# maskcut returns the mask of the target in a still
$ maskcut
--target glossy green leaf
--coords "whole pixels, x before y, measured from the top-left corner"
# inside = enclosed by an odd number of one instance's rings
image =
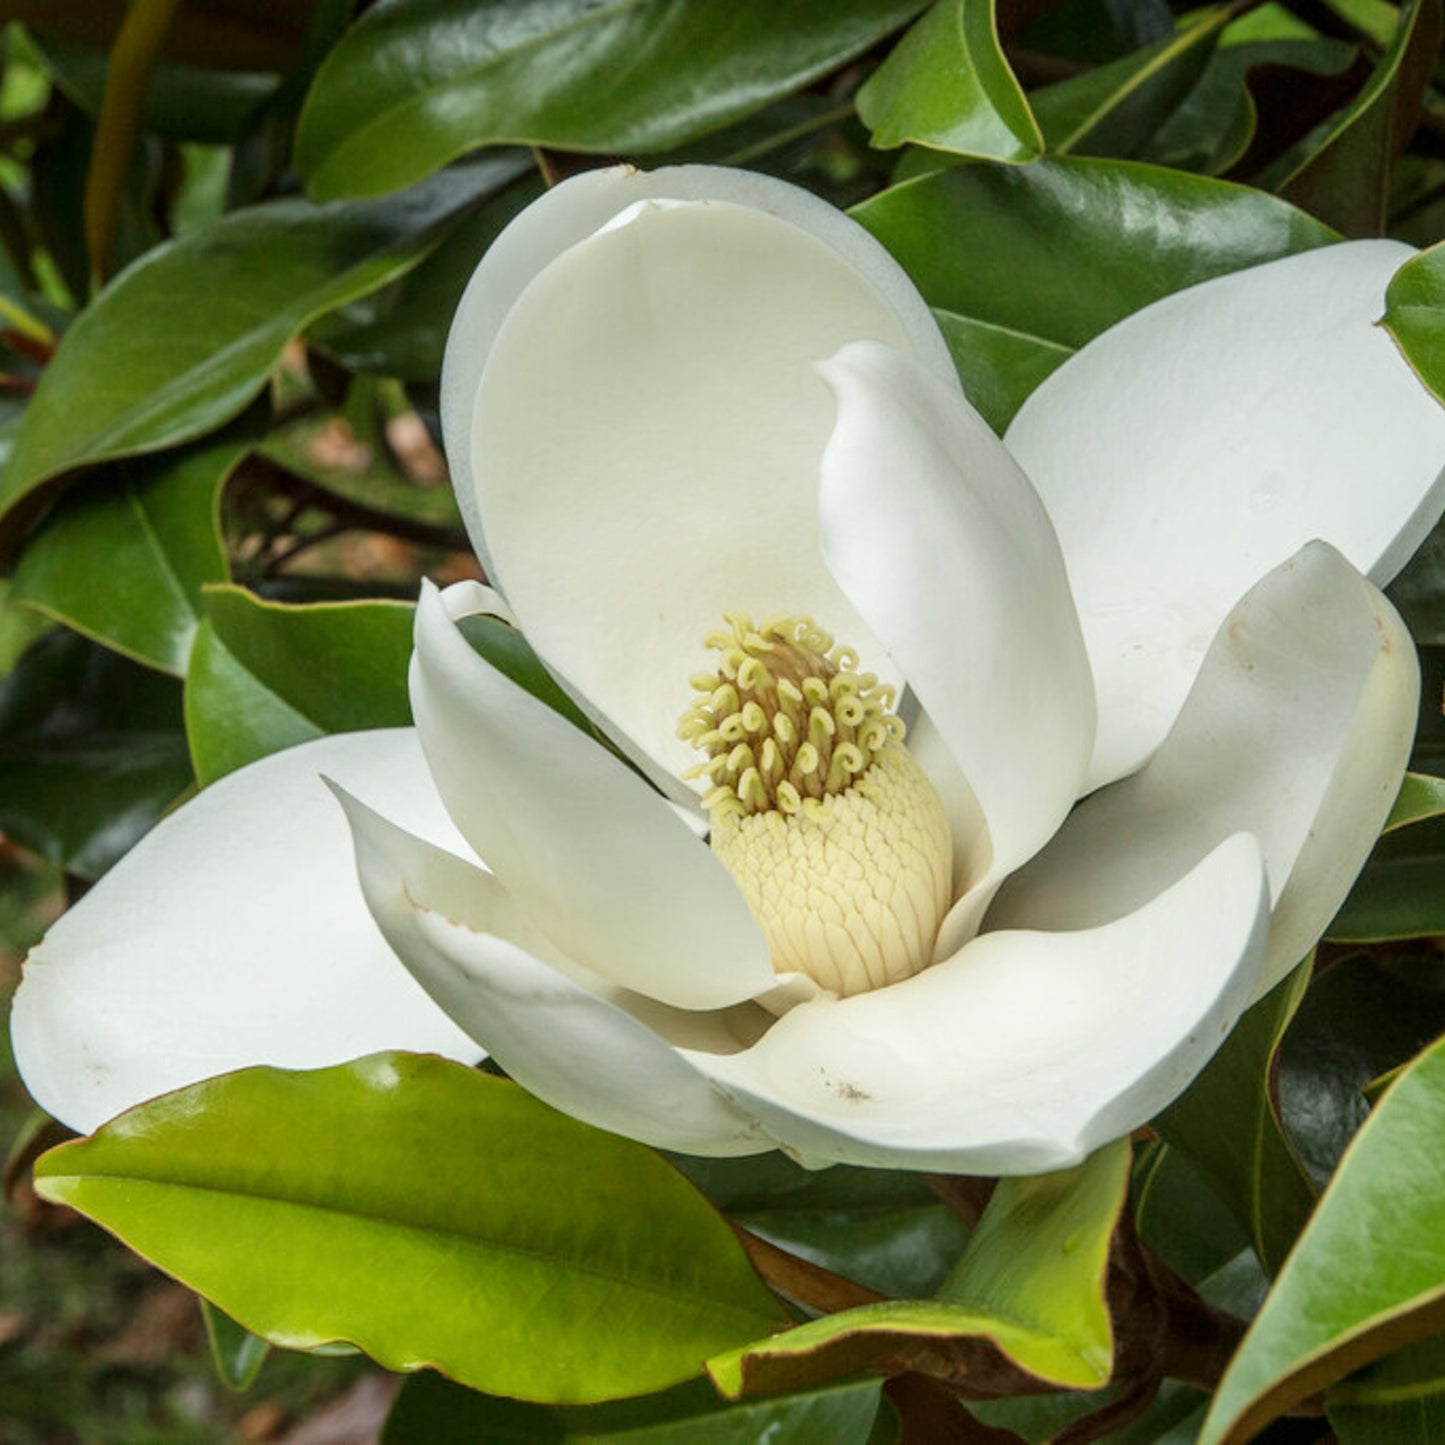
[[[299,122],[295,153],[296,165],[314,196],[373,195],[409,184],[469,149],[502,143],[534,144],[563,150],[629,155],[660,152],[716,130],[811,82],[871,46],[922,9],[919,0],[796,0],[784,7],[767,0],[733,0],[723,24],[711,9],[656,0],[490,0],[395,0],[373,7],[345,36],[322,66]]]
[[[1309,981],[1310,965],[1305,962],[1246,1012],[1214,1057],[1183,1095],[1153,1122],[1163,1139],[1186,1154],[1204,1171],[1245,1230],[1265,1268],[1273,1274],[1285,1257],[1314,1205],[1314,1192],[1284,1133],[1272,1093],[1273,1064],[1283,1036]]]
[[[1365,1088],[1381,1075],[1405,1062],[1445,1029],[1445,975],[1432,951],[1426,951],[1413,971],[1409,956],[1395,956],[1386,962],[1364,952],[1338,960],[1313,981],[1285,1037],[1278,1059],[1278,1093],[1285,1126],[1316,1183],[1324,1186],[1369,1109]]]
[[[1341,1445],[1415,1445],[1445,1436],[1445,1332],[1408,1346],[1356,1373],[1328,1392],[1327,1415]]]
[[[213,1361],[218,1377],[230,1389],[243,1392],[253,1384],[271,1349],[269,1343],[253,1335],[208,1301],[201,1299],[200,1304]]]
[[[141,662],[183,676],[200,616],[202,586],[227,579],[226,557],[219,529],[220,489],[247,449],[249,438],[234,430],[175,454],[118,464],[117,475],[100,475],[69,492],[20,556],[10,597]]]
[[[388,201],[318,207],[301,200],[282,200],[229,216],[152,251],[113,282],[67,332],[25,414],[0,486],[0,517],[13,532],[62,474],[82,465],[180,444],[219,426],[241,411],[263,384],[287,342],[313,318],[393,279],[427,253],[444,221],[476,200],[491,184],[487,166],[446,173]]]
[[[1181,24],[1178,33],[1141,51],[1034,92],[1030,99],[1050,153],[1128,157],[1139,154],[1200,79],[1232,10],[1222,4],[1194,12]]]
[[[1072,348],[985,322],[941,310],[934,313],[969,400],[996,432],[1002,434],[1029,394],[1072,353]]]
[[[1423,1052],[1383,1097],[1353,1142],[1308,1226],[1222,1380],[1201,1435],[1201,1445],[1231,1445],[1248,1439],[1270,1420],[1347,1373],[1445,1325],[1445,1177],[1439,1162],[1439,1140],[1445,1136],[1445,1040]]]
[[[203,619],[193,644],[184,692],[186,737],[197,781],[203,788],[225,775],[263,757],[322,735],[323,731],[248,671],[220,640],[210,622]]]
[[[1396,273],[1387,291],[1384,325],[1425,385],[1445,405],[1445,243],[1441,243],[1413,258]]]
[[[732,1217],[752,1213],[790,1214],[838,1213],[858,1211],[892,1212],[932,1204],[937,1197],[920,1176],[902,1171],[835,1165],[825,1170],[807,1170],[778,1151],[736,1158],[713,1158],[666,1153],[667,1157],[717,1208]]]
[[[511,153],[517,179],[473,212],[463,217],[431,254],[397,283],[334,312],[311,329],[311,339],[348,369],[416,381],[433,381],[438,378],[447,335],[459,300],[483,253],[504,227],[546,188],[526,151]]]
[[[1319,76],[1340,76],[1357,55],[1357,46],[1321,35],[1282,4],[1266,3],[1237,16],[1221,33],[1218,44],[1195,86],[1147,141],[1140,155],[1159,164],[1216,175],[1228,171],[1242,159],[1255,135],[1258,115],[1250,85],[1252,74],[1261,67],[1288,67]]]
[[[800,1211],[792,1210],[745,1212],[732,1216],[737,1224],[788,1251],[892,1298],[930,1297],[940,1286],[967,1243],[968,1230],[959,1217],[937,1202],[905,1209]]]
[[[1136,1167],[1133,1189],[1135,1220],[1140,1239],[1187,1282],[1196,1285],[1250,1247],[1247,1233],[1208,1175],[1183,1152],[1164,1144],[1156,1144]]]
[[[1146,304],[1200,281],[1338,239],[1329,229],[1279,200],[1235,185],[1130,162],[1066,158],[1016,167],[972,161],[898,185],[855,208],[853,214],[896,255],[935,310],[1014,333],[1021,338],[1072,350]]]
[[[1113,1340],[1103,1292],[1109,1244],[1124,1203],[1129,1173],[1129,1143],[1122,1140],[1099,1151],[1077,1169],[1032,1178],[1001,1181],[959,1261],[933,1301],[889,1301],[836,1313],[709,1361],[713,1381],[729,1396],[801,1386],[861,1368],[907,1368],[908,1350],[972,1339],[986,1340],[1023,1369],[1056,1384],[1086,1388],[1103,1386],[1112,1368]]]
[[[938,0],[909,32],[856,96],[859,116],[870,129],[874,146],[890,148],[910,142],[956,153],[1016,162],[1033,160],[1042,153],[1043,139],[1027,100],[1000,48],[992,0]]]
[[[1445,814],[1445,779],[1425,774],[1407,773],[1382,831],[1387,834],[1405,826]]]
[[[782,1317],[730,1230],[693,1189],[648,1149],[558,1115],[511,1083],[429,1056],[383,1054],[321,1071],[249,1069],[190,1087],[128,1112],[90,1137],[54,1149],[35,1166],[36,1188],[45,1198],[77,1208],[272,1343],[303,1349],[334,1340],[351,1341],[389,1369],[411,1371],[430,1364],[471,1388],[553,1403],[576,1403],[658,1390],[697,1375],[705,1357],[778,1326]]]
[[[1412,817],[1391,820],[1393,827],[1380,839],[1350,893],[1325,935],[1333,942],[1363,943],[1428,937],[1445,932],[1445,814],[1438,805],[1440,783],[1431,779],[1414,785],[1410,802],[1421,810]]]
[[[426,1374],[406,1382],[389,1416],[379,1445],[566,1445],[570,1442],[595,1442],[599,1445],[817,1445],[867,1445],[880,1406],[881,1381],[837,1384],[814,1392],[734,1404],[721,1400],[708,1382],[699,1381],[647,1398],[590,1406],[548,1407],[469,1392],[438,1376]]]
[[[1303,142],[1303,156],[1286,158],[1281,173],[1273,171],[1259,179],[1280,194],[1351,235],[1381,235],[1385,229],[1391,167],[1414,128],[1445,33],[1441,0],[1406,0],[1400,9],[1395,33],[1365,86],[1349,105]]]
[[[72,633],[57,629],[37,639],[0,685],[0,833],[79,877],[95,879],[110,866],[191,786],[191,769],[181,728],[180,689],[175,680],[138,666]]]

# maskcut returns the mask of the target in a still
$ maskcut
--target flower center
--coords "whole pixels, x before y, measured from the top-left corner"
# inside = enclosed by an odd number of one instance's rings
[[[906,727],[894,711],[894,689],[858,669],[858,657],[807,617],[783,617],[756,627],[749,616],[729,614],[728,630],[708,636],[705,644],[719,654],[718,670],[691,679],[698,698],[682,716],[678,733],[706,756],[687,776],[707,777],[712,785],[702,798],[711,818],[711,845],[737,879],[769,942],[777,973],[801,972],[843,997],[892,983],[916,973],[929,962],[940,921],[951,900],[952,840],[943,804],[903,742]]]

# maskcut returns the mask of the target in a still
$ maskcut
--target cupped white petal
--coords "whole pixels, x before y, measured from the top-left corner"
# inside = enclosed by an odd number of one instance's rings
[[[586,172],[558,183],[516,217],[489,246],[460,300],[446,346],[441,379],[441,412],[448,459],[460,508],[479,556],[490,566],[490,545],[483,532],[473,469],[474,411],[484,369],[501,326],[526,287],[558,257],[642,200],[717,201],[745,207],[777,218],[808,234],[860,274],[894,312],[914,351],[945,378],[954,375],[948,350],[927,306],[903,270],[882,245],[838,209],[790,183],[751,171],[689,164],[642,172],[626,165]]]
[[[1245,829],[1261,839],[1274,907],[1269,947],[1255,994],[1267,990],[1305,955],[1341,904],[1388,815],[1405,767],[1417,716],[1419,672],[1412,640],[1390,603],[1331,546],[1313,542],[1251,589],[1224,621],[1169,738],[1140,772],[1094,794],[1075,810],[1048,848],[1005,884],[986,920],[987,927],[1069,929],[1095,926],[1128,912],[1231,833]]]
[[[398,956],[431,996],[522,1085],[541,1099],[589,1123],[662,1147],[714,1156],[764,1152],[774,1144],[699,1071],[647,1024],[663,1022],[695,1046],[741,1047],[727,1031],[727,1015],[680,1014],[610,987],[557,957],[550,944],[520,912],[497,879],[404,831],[341,793],[353,831],[359,877],[373,916]]]
[[[819,367],[837,400],[837,420],[822,460],[820,506],[823,555],[837,582],[889,651],[970,786],[988,827],[994,871],[1013,869],[1050,838],[1078,796],[1092,748],[1095,718],[1091,673],[1057,540],[1044,508],[1020,468],[955,386],[944,385],[911,359],[875,342],[853,342]]]
[[[898,985],[840,1001],[819,1001],[794,1008],[748,1051],[727,1057],[690,1056],[791,1152],[812,1165],[835,1162],[984,1174],[1026,1173],[1064,1167],[1150,1118],[1178,1095],[1216,1049],[1244,1006],[1257,972],[1267,926],[1268,894],[1258,844],[1239,834],[1137,912],[1101,928],[1073,933],[1002,932],[980,935],[955,956]]]
[[[734,879],[670,804],[600,744],[507,678],[471,648],[454,623],[441,593],[427,584],[418,606],[410,689],[414,716],[437,788],[458,828],[515,900],[564,954],[616,983],[684,1009],[715,1009],[750,998],[776,983],[766,944]],[[464,583],[453,597],[463,610],[480,594]]]
[[[1005,441],[1038,488],[1059,532],[1095,670],[1101,719],[1092,784],[1122,776],[1143,762],[1169,731],[1220,621],[1244,590],[1314,537],[1330,542],[1382,586],[1418,546],[1445,504],[1445,415],[1376,323],[1383,311],[1386,284],[1412,252],[1394,241],[1362,241],[1327,247],[1203,283],[1150,306],[1099,336],[1040,386],[1010,425]]]
[[[346,823],[320,776],[328,773],[420,834],[451,847],[463,846],[432,786],[414,731],[401,729],[332,735],[269,757],[214,783],[155,828],[55,925],[27,960],[10,1024],[17,1067],[38,1104],[82,1133],[142,1100],[229,1070],[260,1064],[302,1069],[330,1065],[383,1049],[431,1051],[470,1063],[481,1052],[398,966],[364,905],[349,854]]]
[[[883,287],[831,238],[768,210],[727,200],[670,200],[641,201],[553,260],[517,297],[497,331],[476,391],[468,456],[494,578],[546,663],[619,734],[675,775],[699,760],[677,733],[679,715],[692,699],[687,680],[709,663],[704,641],[730,612],[809,615],[861,653],[866,667],[888,674],[885,653],[825,569],[818,549],[817,468],[834,421],[834,402],[813,365],[860,336],[921,352],[925,366],[942,368],[932,329],[918,337],[901,311],[896,288]],[[958,387],[950,364],[937,384]]]

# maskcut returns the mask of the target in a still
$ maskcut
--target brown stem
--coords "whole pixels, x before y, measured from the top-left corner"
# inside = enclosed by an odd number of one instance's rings
[[[937,1174],[925,1174],[924,1181],[944,1205],[971,1229],[977,1225],[997,1185],[997,1180],[983,1177]]]
[[[787,1300],[813,1311],[828,1314],[879,1302],[886,1297],[845,1277],[796,1256],[734,1224],[734,1230],[754,1267],[770,1288]]]

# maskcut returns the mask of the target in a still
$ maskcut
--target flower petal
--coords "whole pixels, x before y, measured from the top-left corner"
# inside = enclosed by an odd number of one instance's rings
[[[912,360],[874,342],[854,342],[819,367],[837,397],[837,421],[823,457],[820,506],[823,554],[838,583],[887,648],[971,787],[989,828],[993,871],[1013,869],[1049,839],[1077,798],[1091,752],[1095,720],[1091,674],[1057,539],[1029,480],[957,389],[943,384]]]
[[[449,464],[458,501],[477,552],[490,569],[489,541],[483,534],[473,467],[474,411],[482,377],[500,327],[527,286],[558,257],[637,203],[649,199],[728,202],[778,217],[815,238],[865,277],[895,311],[915,350],[945,376],[954,374],[948,352],[929,310],[902,269],[873,237],[840,211],[806,191],[773,177],[749,171],[702,165],[673,166],[645,173],[623,165],[585,172],[558,183],[519,214],[489,246],[459,302],[448,339],[441,379],[441,413]]]
[[[418,606],[411,689],[414,716],[437,788],[458,828],[526,914],[535,920],[562,953],[616,983],[682,1008],[703,1009],[735,1004],[775,985],[767,944],[734,879],[667,801],[592,738],[511,681],[471,648],[448,613],[448,602],[461,614],[486,595],[464,583],[442,595],[426,583]]]
[[[1150,1118],[1181,1091],[1217,1047],[1241,1011],[1256,975],[1267,923],[1267,892],[1258,845],[1241,834],[1225,842],[1183,879],[1130,916],[1098,929],[1074,933],[999,932],[978,936],[953,958],[889,988],[839,1001],[800,1005],[785,1016],[750,1050],[727,1058],[691,1056],[792,1152],[813,1164],[836,1162],[984,1174],[1036,1172],[1064,1167]]]
[[[70,1126],[85,1133],[136,1102],[232,1069],[259,1064],[305,1069],[338,1063],[382,1049],[432,1051],[470,1063],[480,1052],[400,969],[367,912],[351,866],[345,821],[319,775],[327,772],[431,839],[461,845],[430,782],[414,731],[401,729],[327,736],[267,758],[217,781],[156,827],[56,924],[28,959],[11,1016],[16,1065],[37,1103]]]
[[[817,199],[767,187],[768,209],[723,200],[656,199],[633,206],[550,262],[515,299],[492,339],[466,436],[448,435],[452,456],[465,447],[494,579],[547,664],[619,733],[675,775],[699,760],[675,728],[691,697],[687,681],[710,661],[703,642],[729,612],[808,614],[860,652],[869,668],[887,671],[882,649],[835,585],[818,552],[817,469],[833,420],[833,401],[813,366],[851,339],[868,336],[914,352],[957,390],[956,376],[925,307],[887,255],[837,212],[820,227]],[[459,320],[451,346],[476,345]],[[651,194],[669,197],[662,174],[648,178]]]
[[[1268,951],[1256,994],[1267,990],[1305,955],[1339,907],[1386,820],[1406,764],[1417,714],[1419,673],[1413,644],[1399,616],[1379,591],[1330,546],[1316,541],[1271,573],[1244,597],[1221,627],[1171,734],[1144,769],[1083,801],[1044,852],[1005,885],[986,920],[987,927],[1082,928],[1125,914],[1230,834],[1245,829],[1261,839],[1275,906]]]
[[[1101,719],[1092,783],[1125,775],[1143,762],[1168,733],[1217,627],[1237,596],[1312,538],[1326,539],[1382,587],[1418,546],[1445,506],[1445,412],[1427,393],[1376,321],[1383,311],[1385,286],[1411,250],[1390,241],[1362,241],[1327,247],[1201,284],[1156,303],[1104,333],[1040,385],[1008,430],[1006,442],[1038,488],[1058,529],[1095,670]]]
[[[339,791],[353,829],[358,870],[367,902],[393,949],[435,1001],[479,1042],[491,1041],[493,1057],[531,1093],[575,1117],[656,1146],[713,1155],[759,1153],[774,1146],[700,1072],[646,1024],[618,1005],[624,991],[580,983],[544,961],[551,947],[522,916],[497,879],[411,835]],[[680,1015],[654,1007],[693,1042],[731,1042],[716,1015]],[[646,1000],[630,999],[645,1010]]]

